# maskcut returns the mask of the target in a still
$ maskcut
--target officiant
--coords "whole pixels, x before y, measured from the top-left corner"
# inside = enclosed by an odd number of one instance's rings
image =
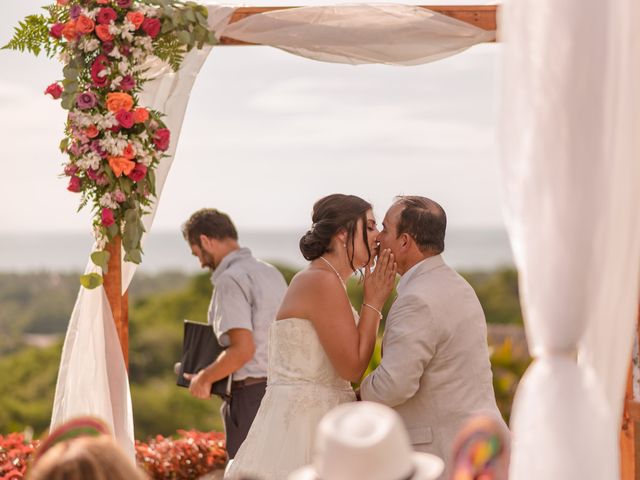
[[[209,399],[213,382],[231,376],[230,398],[224,401],[221,411],[224,420],[228,457],[232,459],[244,440],[255,417],[266,389],[268,358],[268,330],[274,320],[287,286],[282,274],[273,266],[256,259],[248,248],[239,247],[237,230],[228,215],[215,209],[202,209],[195,212],[182,227],[183,236],[187,241],[194,256],[198,258],[202,267],[212,270],[213,291],[208,313],[208,320],[220,345],[226,347],[213,363],[199,371],[184,375],[190,382],[189,392],[196,398]]]

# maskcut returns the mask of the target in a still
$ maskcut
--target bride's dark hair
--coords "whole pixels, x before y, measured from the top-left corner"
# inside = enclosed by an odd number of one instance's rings
[[[353,271],[357,270],[353,264],[355,248],[355,237],[358,221],[363,220],[362,237],[369,256],[368,262],[372,258],[368,240],[366,212],[372,209],[372,204],[354,195],[334,194],[322,198],[314,204],[312,215],[312,226],[300,240],[299,244],[302,255],[309,261],[315,260],[331,249],[330,243],[333,236],[343,229],[347,231],[347,241],[351,246],[349,257],[349,263]]]

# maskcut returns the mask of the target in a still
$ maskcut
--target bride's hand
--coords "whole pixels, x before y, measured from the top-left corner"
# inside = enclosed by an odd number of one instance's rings
[[[396,275],[397,265],[390,249],[385,249],[379,253],[375,268],[372,272],[369,265],[365,267],[364,282],[364,302],[374,306],[380,310],[391,292],[394,286]]]

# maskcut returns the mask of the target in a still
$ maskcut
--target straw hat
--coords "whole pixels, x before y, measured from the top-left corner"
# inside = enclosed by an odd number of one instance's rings
[[[320,423],[317,430],[313,465],[306,466],[292,473],[287,480],[352,480],[356,479],[379,480],[432,480],[438,478],[444,468],[444,462],[434,455],[412,451],[408,435],[398,414],[390,408],[381,404],[370,402],[355,402],[339,405],[327,414]]]

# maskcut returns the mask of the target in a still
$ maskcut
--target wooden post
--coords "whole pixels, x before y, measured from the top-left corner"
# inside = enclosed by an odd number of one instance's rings
[[[128,348],[129,344],[128,333],[128,290],[123,296],[122,294],[121,247],[121,237],[116,237],[106,246],[106,250],[110,253],[110,258],[108,264],[108,272],[103,275],[106,294],[110,305],[121,346],[126,367],[128,368]]]
[[[640,433],[637,422],[640,422],[640,405],[634,397],[633,388],[633,374],[634,366],[632,357],[630,364],[624,408],[620,438],[621,480],[640,480],[640,444],[638,440],[640,437]],[[638,323],[634,342],[638,343],[640,332],[640,310],[639,308]],[[634,345],[634,352],[638,346]]]

